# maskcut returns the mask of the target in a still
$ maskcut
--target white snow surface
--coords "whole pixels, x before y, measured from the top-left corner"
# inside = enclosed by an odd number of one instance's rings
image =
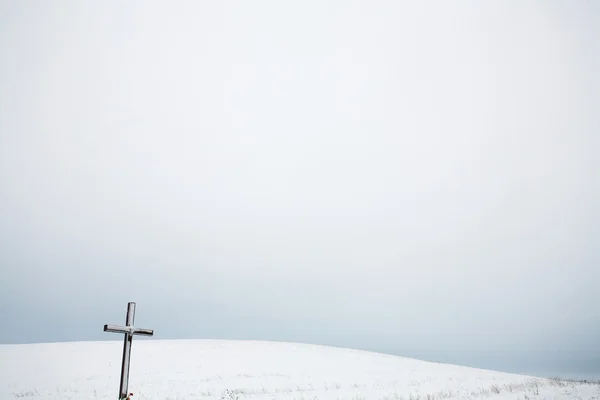
[[[305,344],[251,341],[206,340],[133,340],[129,390],[134,394],[132,400],[155,399],[217,399],[232,400],[301,399],[305,400],[364,399],[439,400],[446,399],[600,399],[600,384],[566,382],[423,361],[395,356],[341,348]],[[116,399],[118,394],[123,341],[106,342],[79,342],[17,345],[0,345],[0,399]]]

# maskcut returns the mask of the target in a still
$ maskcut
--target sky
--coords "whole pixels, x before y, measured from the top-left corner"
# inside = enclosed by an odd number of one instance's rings
[[[234,0],[227,2],[190,2],[116,1],[90,2],[0,1],[0,344],[121,339],[102,330],[103,324],[124,324],[127,301],[137,302],[136,326],[156,329],[154,339],[208,338],[292,341],[358,348],[492,369],[600,373],[600,159],[597,155],[600,144],[600,3],[589,1],[308,1],[296,2]]]

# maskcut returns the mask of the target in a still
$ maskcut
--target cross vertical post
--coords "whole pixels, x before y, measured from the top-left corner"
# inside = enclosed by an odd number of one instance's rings
[[[132,343],[133,335],[129,334],[125,334],[124,339],[122,361],[120,383],[120,398],[128,396],[129,367],[130,365],[131,347]],[[133,326],[134,322],[135,314],[135,303],[133,302],[128,303],[126,318],[126,327]]]
[[[124,335],[123,353],[122,360],[121,373],[119,395],[119,399],[126,399],[128,395],[128,387],[131,351],[133,336],[136,335],[152,336],[154,330],[137,328],[134,327],[135,310],[136,302],[129,302],[127,309],[126,322],[125,326],[108,325],[104,325],[104,332],[123,333]]]

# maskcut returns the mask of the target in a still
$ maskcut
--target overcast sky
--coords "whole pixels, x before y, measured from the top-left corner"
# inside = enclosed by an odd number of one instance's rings
[[[0,343],[16,343],[121,339],[101,330],[105,323],[123,324],[127,301],[137,301],[136,325],[155,329],[155,339],[194,338],[261,339],[330,344],[494,368],[542,368],[548,363],[541,357],[562,357],[600,372],[600,58],[600,3],[592,1],[253,1],[223,2],[92,2],[0,1]]]

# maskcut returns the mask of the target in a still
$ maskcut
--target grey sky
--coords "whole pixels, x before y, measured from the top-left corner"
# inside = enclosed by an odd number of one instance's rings
[[[532,354],[580,360],[600,372],[600,291],[600,162],[598,157],[600,124],[600,7],[598,2],[544,1],[462,2],[308,1],[298,2],[0,2],[0,266],[0,343],[116,339],[102,332],[103,323],[122,323],[126,301],[138,301],[137,324],[156,329],[156,338],[248,338],[333,344],[490,367],[515,369],[531,361]]]

